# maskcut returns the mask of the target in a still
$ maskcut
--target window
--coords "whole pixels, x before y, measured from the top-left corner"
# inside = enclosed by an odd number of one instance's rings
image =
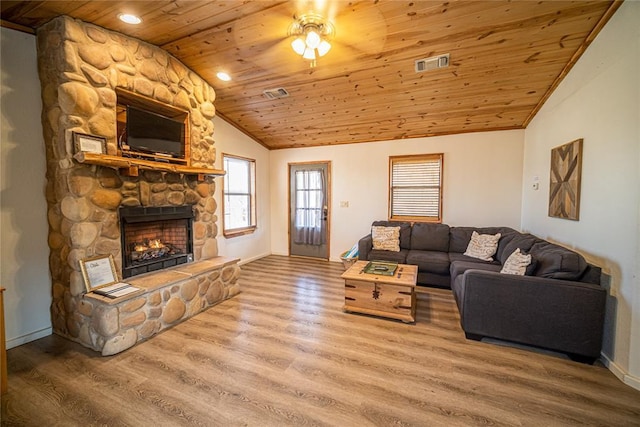
[[[251,233],[256,227],[255,190],[255,160],[249,159],[223,154],[224,169],[226,173],[224,178],[223,203],[223,233],[225,237],[229,237]]]
[[[442,222],[442,182],[443,154],[429,154],[427,155],[401,156],[390,157],[390,171],[389,216],[391,220],[399,220],[423,222]]]

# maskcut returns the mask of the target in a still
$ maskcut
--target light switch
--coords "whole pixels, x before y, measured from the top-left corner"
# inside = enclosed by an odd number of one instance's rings
[[[349,201],[341,201],[340,203],[340,207],[343,208],[348,208],[349,206]]]

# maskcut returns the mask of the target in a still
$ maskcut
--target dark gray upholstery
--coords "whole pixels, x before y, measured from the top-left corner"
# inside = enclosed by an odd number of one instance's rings
[[[389,226],[401,225],[401,252],[373,251],[371,236],[365,236],[359,242],[359,258],[365,260],[385,260],[418,265],[418,285],[451,287],[460,313],[461,325],[468,338],[478,339],[489,337],[566,352],[573,358],[590,361],[598,357],[601,348],[606,292],[600,285],[601,268],[591,265],[577,252],[507,227],[450,227],[444,224],[414,224],[380,221],[373,224]],[[474,231],[483,234],[501,234],[494,260],[489,262],[463,255]],[[524,276],[499,273],[505,261],[518,248],[524,253],[531,253],[532,263]]]
[[[503,266],[497,264],[491,263],[481,263],[466,261],[456,261],[451,263],[450,270],[450,275],[453,282],[460,275],[464,274],[467,270],[471,270],[473,269],[477,270],[499,272]]]
[[[497,254],[497,258],[502,265],[507,259],[515,250],[519,248],[523,252],[529,252],[534,243],[542,240],[535,236],[528,234],[513,233],[507,237],[503,246],[502,251],[498,250]]]
[[[550,280],[539,277],[507,275],[494,272],[471,269],[456,277],[452,284],[453,292],[461,317],[461,325],[467,336],[476,339],[488,337],[511,341],[567,353],[573,358],[591,362],[599,357],[601,349],[606,295],[606,291],[600,286],[580,282],[559,280]]]
[[[450,252],[448,255],[449,257],[450,262],[459,261],[473,262],[481,264],[497,264],[498,266],[499,262],[497,261],[486,261],[471,257],[465,255],[461,253]]]
[[[449,251],[449,237],[450,227],[445,224],[423,223],[415,223],[411,232],[411,249],[415,250],[447,252]]]
[[[409,250],[407,249],[402,249],[398,252],[379,250],[372,249],[369,254],[369,260],[389,261],[404,264],[408,263],[406,261]]]
[[[533,245],[530,251],[531,255],[537,260],[537,267],[534,274],[540,277],[569,280],[578,280],[583,274],[587,267],[587,261],[579,254],[563,247],[544,241],[540,241]]]
[[[450,227],[450,235],[449,252],[464,253],[466,250],[470,241],[473,231],[478,230],[477,228],[469,227]]]
[[[411,249],[408,254],[406,260],[408,264],[417,265],[419,270],[427,271],[438,274],[448,275],[450,264],[448,253],[443,252],[416,250]]]

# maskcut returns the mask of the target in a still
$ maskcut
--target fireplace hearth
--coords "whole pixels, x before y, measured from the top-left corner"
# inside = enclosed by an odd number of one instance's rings
[[[145,207],[120,207],[119,212],[121,230],[122,258],[122,274],[124,278],[167,268],[193,261],[193,208],[189,205],[177,206]]]

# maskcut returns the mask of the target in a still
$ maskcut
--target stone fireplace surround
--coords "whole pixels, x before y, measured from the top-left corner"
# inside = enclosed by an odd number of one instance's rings
[[[216,203],[213,196],[215,187],[214,178],[154,170],[141,170],[138,176],[129,176],[109,167],[80,163],[74,160],[73,132],[105,136],[107,155],[117,155],[116,119],[117,89],[122,89],[151,100],[188,111],[190,120],[190,165],[201,168],[213,168],[215,157],[212,119],[215,114],[213,89],[198,76],[162,49],[111,31],[67,17],[58,17],[37,30],[38,62],[43,104],[42,118],[47,164],[46,196],[48,207],[50,266],[53,299],[51,313],[54,332],[107,355],[118,353],[239,292],[236,282],[240,272],[236,259],[220,258],[217,252]],[[79,265],[79,260],[98,255],[112,254],[121,275],[120,230],[117,211],[120,206],[177,206],[184,204],[194,207],[193,238],[194,262],[158,272],[137,276],[128,282],[142,289],[137,293],[113,300],[86,292]]]

